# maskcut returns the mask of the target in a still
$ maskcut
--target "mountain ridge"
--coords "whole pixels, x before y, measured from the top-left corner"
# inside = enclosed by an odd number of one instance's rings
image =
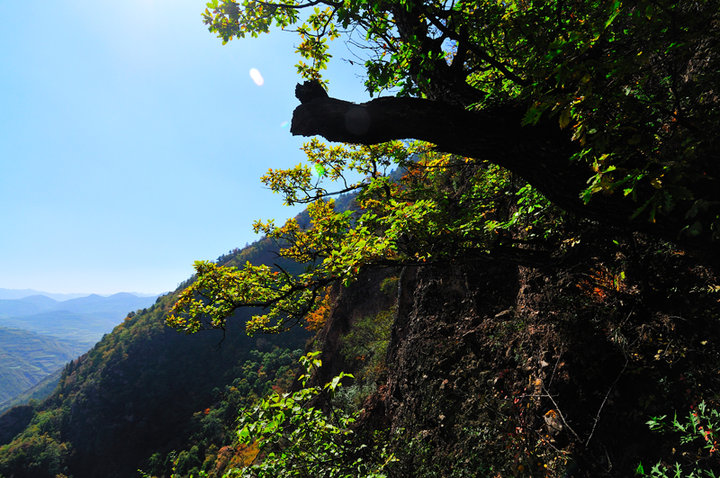
[[[60,293],[50,292],[33,289],[22,289],[0,288],[0,300],[14,300],[21,299],[32,296],[44,296],[59,302],[63,302],[68,300],[86,297],[92,295],[98,295],[102,297],[108,297],[119,294],[129,294],[138,297],[156,297],[168,293],[168,291],[157,293],[145,293],[133,291],[122,291],[105,294],[89,292],[69,293]]]
[[[251,311],[237,313],[225,331],[211,331],[195,336],[181,334],[165,326],[164,318],[183,286],[175,292],[159,297],[153,305],[128,316],[89,351],[71,362],[63,370],[59,386],[47,400],[34,406],[32,412],[16,407],[0,416],[0,436],[12,441],[0,449],[0,475],[14,473],[21,478],[29,467],[39,470],[37,476],[54,476],[62,474],[79,478],[100,476],[117,477],[136,476],[136,470],[144,465],[154,451],[164,455],[186,445],[195,414],[211,406],[218,393],[235,379],[252,358],[250,351],[270,352],[277,349],[301,349],[308,335],[303,329],[277,336],[248,337],[243,329]],[[241,250],[235,250],[219,259],[224,265],[240,265],[247,261],[272,263],[278,261],[268,240],[261,240]],[[48,431],[43,437],[35,437],[40,429]],[[260,365],[250,365],[257,376]],[[292,265],[283,264],[286,270],[292,270]],[[25,453],[29,446],[34,451]]]

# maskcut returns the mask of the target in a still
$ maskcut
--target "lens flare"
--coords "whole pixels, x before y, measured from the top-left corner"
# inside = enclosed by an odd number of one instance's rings
[[[259,70],[255,68],[251,68],[249,71],[249,74],[254,83],[258,86],[262,86],[264,83],[264,79],[262,75]]]

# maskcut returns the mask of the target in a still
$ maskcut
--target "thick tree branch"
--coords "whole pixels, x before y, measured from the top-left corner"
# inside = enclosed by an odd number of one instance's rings
[[[294,135],[312,136],[319,135],[331,141],[370,145],[392,140],[415,139],[434,143],[441,151],[489,161],[505,168],[525,179],[558,206],[579,216],[630,230],[647,232],[669,240],[678,241],[702,254],[714,249],[712,239],[708,234],[692,238],[683,235],[684,220],[682,216],[670,215],[659,218],[655,223],[631,217],[640,205],[620,195],[596,195],[587,205],[579,198],[593,172],[586,163],[570,160],[577,149],[566,130],[561,130],[555,118],[546,119],[533,126],[522,126],[522,118],[526,109],[525,104],[505,105],[492,110],[468,111],[461,107],[438,101],[405,97],[383,97],[361,104],[357,104],[329,97],[325,91],[317,85],[307,83],[296,87],[296,95],[302,102],[294,111],[291,130]],[[716,259],[716,252],[709,252]]]
[[[576,149],[566,133],[558,128],[557,122],[550,120],[535,126],[520,126],[525,107],[521,105],[506,106],[490,111],[468,111],[460,107],[441,102],[409,97],[382,97],[360,105],[329,97],[319,86],[308,82],[296,88],[296,95],[302,102],[294,111],[291,130],[294,135],[312,136],[319,135],[331,141],[370,145],[397,139],[416,139],[434,143],[440,151],[491,161],[516,173],[536,187],[559,206],[582,215],[607,219],[619,222],[625,221],[632,211],[628,206],[607,208],[607,203],[584,205],[579,197],[593,171],[579,163],[571,163],[569,158]]]

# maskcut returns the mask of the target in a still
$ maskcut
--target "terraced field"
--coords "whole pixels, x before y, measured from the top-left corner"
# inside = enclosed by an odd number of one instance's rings
[[[60,369],[68,362],[86,351],[90,347],[87,343],[38,334],[25,330],[6,328],[0,328],[0,410],[9,401],[21,392],[32,388],[47,376]]]

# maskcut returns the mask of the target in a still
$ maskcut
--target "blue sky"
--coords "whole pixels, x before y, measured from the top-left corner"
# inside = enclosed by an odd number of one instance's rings
[[[304,160],[299,148],[304,139],[291,136],[287,125],[297,101],[292,94],[298,77],[295,71],[294,34],[279,32],[256,39],[237,40],[223,46],[200,21],[204,3],[196,0],[125,0],[121,2],[78,0],[50,0],[46,2],[0,2],[0,258],[0,287],[108,294],[119,291],[157,292],[171,290],[192,273],[192,261],[213,258],[256,239],[250,225],[257,218],[287,218],[299,210],[282,207],[281,198],[264,189],[258,178],[268,169],[293,165]],[[352,57],[340,43],[327,75],[332,96],[358,101],[366,99],[361,79],[341,57]],[[266,82],[258,87],[248,74],[251,68],[259,69]]]

